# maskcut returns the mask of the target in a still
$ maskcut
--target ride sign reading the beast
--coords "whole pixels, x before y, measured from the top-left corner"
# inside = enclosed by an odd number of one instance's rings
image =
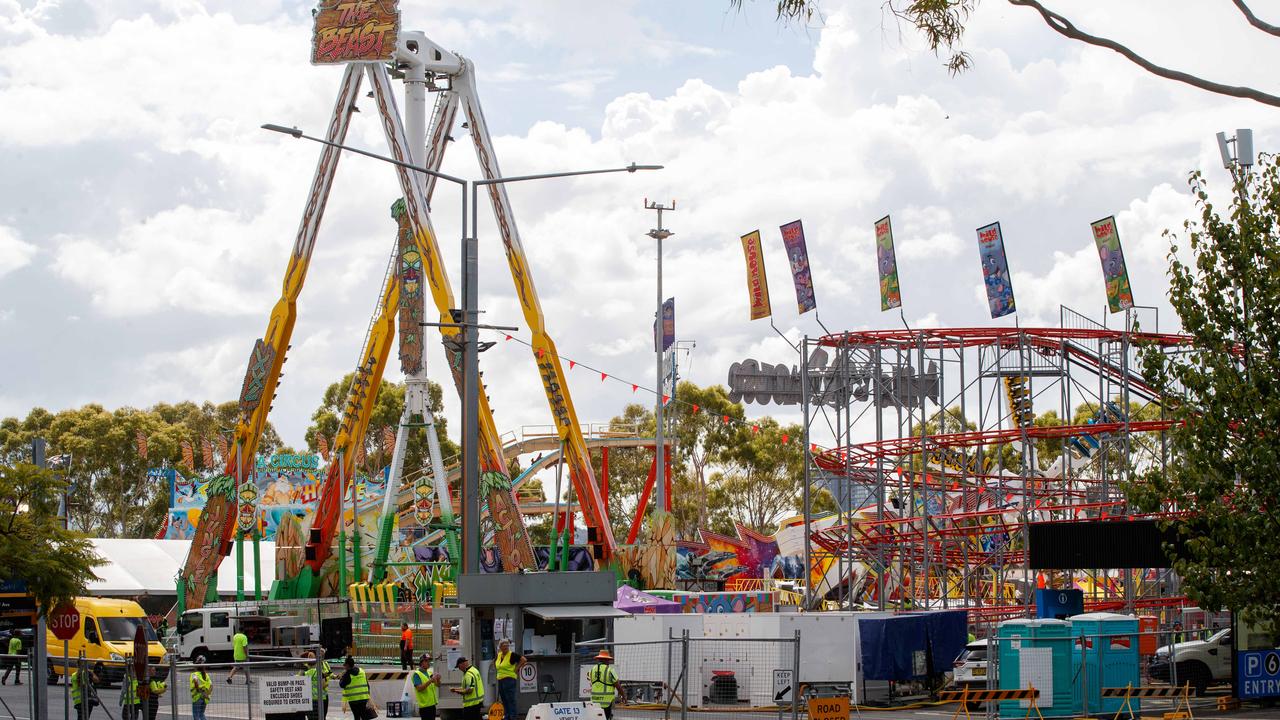
[[[333,64],[355,62],[384,62],[392,59],[400,26],[398,0],[321,0],[315,12],[312,59],[312,64]]]

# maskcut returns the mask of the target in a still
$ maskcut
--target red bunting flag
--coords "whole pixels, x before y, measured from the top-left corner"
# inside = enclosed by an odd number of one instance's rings
[[[507,341],[511,341],[513,338],[510,334],[506,334],[505,336],[505,340]]]
[[[693,403],[692,407],[693,413],[697,414],[700,410],[700,409],[699,405]]]
[[[576,362],[570,359],[569,364],[569,369],[574,369]]]
[[[632,384],[631,386],[634,394],[638,389],[638,385],[636,384]]]
[[[753,433],[758,433],[759,431],[759,426],[756,424],[752,424],[752,429]]]
[[[789,444],[789,434],[784,433],[782,437],[782,442],[785,444]]]
[[[663,395],[663,399],[662,401],[664,405],[668,403],[670,400],[670,396],[666,395]]]
[[[605,372],[600,372],[601,378],[601,382],[605,381],[608,376]]]
[[[730,421],[730,417],[727,415],[723,415],[722,417],[723,419],[723,423],[727,425]]]

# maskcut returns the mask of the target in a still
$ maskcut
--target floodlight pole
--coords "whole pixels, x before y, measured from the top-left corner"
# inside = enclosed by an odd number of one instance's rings
[[[664,211],[675,211],[676,205],[674,199],[669,207],[656,202],[650,202],[645,198],[644,208],[657,211],[657,226],[646,234],[656,240],[656,302],[654,332],[656,362],[655,445],[655,508],[666,512],[670,500],[666,493],[666,451],[664,441],[664,416],[663,329],[662,241],[675,233],[663,228],[662,215]],[[674,396],[675,389],[674,384],[672,391]]]

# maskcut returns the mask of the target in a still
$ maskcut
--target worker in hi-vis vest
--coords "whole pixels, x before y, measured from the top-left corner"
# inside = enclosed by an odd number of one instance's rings
[[[517,720],[517,709],[518,675],[520,668],[528,663],[523,656],[511,652],[509,639],[504,638],[500,641],[498,651],[494,663],[496,674],[498,695],[503,707],[504,715],[504,720]]]
[[[613,665],[613,659],[607,650],[601,650],[595,657],[597,664],[592,667],[588,673],[588,679],[591,684],[591,700],[603,708],[607,720],[612,720],[612,707],[617,695],[617,690],[619,683],[617,672]]]
[[[415,703],[421,720],[435,720],[438,702],[438,687],[440,683],[440,676],[435,673],[431,663],[431,656],[425,652],[420,659],[419,668],[411,674],[411,682],[414,688]]]
[[[208,704],[212,696],[212,680],[203,664],[197,663],[189,679],[189,683],[193,720],[206,720],[206,713]]]
[[[449,689],[452,693],[462,695],[462,720],[481,720],[485,691],[483,679],[478,669],[465,657],[459,657],[455,663],[455,668],[463,672],[461,687]]]
[[[371,697],[367,676],[362,669],[357,666],[353,657],[349,655],[344,660],[345,673],[339,678],[339,685],[342,689],[343,699],[347,704],[352,713],[354,720],[367,720],[370,709],[368,705]]]

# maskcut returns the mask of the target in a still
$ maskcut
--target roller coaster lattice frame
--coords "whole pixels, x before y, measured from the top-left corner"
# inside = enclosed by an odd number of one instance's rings
[[[1186,336],[1159,333],[1155,308],[1133,308],[1123,315],[1123,330],[1107,327],[1063,306],[1058,328],[929,328],[835,333],[805,340],[801,365],[806,453],[805,481],[813,492],[830,490],[841,510],[823,528],[807,507],[810,531],[805,541],[811,568],[827,564],[828,572],[813,571],[808,603],[815,607],[825,601],[844,607],[874,605],[882,609],[967,607],[978,621],[1029,614],[1037,579],[1026,552],[1029,523],[1167,517],[1178,512],[1172,505],[1153,515],[1133,514],[1121,490],[1134,472],[1168,469],[1170,427],[1155,389],[1139,374],[1139,347],[1181,352],[1191,343]],[[1082,586],[1090,608],[1131,610],[1183,604],[1176,576],[1168,569],[1113,571],[1099,569],[1052,573],[1050,583]],[[1057,412],[1064,425],[1036,426],[1029,410]],[[1159,417],[1133,418],[1139,401],[1159,406]],[[1071,423],[1077,407],[1086,403],[1097,410],[1087,423]],[[810,363],[817,348],[830,360]]]

